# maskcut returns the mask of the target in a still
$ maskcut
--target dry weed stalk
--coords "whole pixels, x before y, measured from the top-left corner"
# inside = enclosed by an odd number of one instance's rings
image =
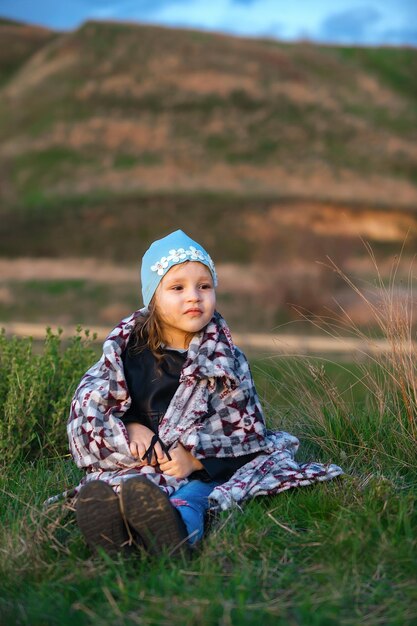
[[[417,344],[413,336],[415,332],[413,316],[415,304],[413,289],[414,279],[412,262],[409,268],[406,288],[399,290],[397,283],[397,277],[401,254],[394,259],[387,285],[379,271],[377,261],[369,244],[365,244],[376,272],[376,286],[377,296],[375,303],[330,258],[329,266],[354,292],[368,307],[383,338],[387,343],[387,349],[368,356],[382,373],[379,377],[365,365],[363,371],[367,381],[367,385],[382,412],[387,410],[387,398],[394,400],[392,410],[403,426],[402,417],[405,411],[408,425],[408,433],[417,442]],[[342,309],[350,330],[368,344],[371,340],[352,321]]]
[[[398,269],[401,255],[395,259],[389,276],[384,279],[380,272],[371,247],[365,244],[376,271],[376,277],[371,294],[368,285],[364,288],[359,286],[330,258],[325,266],[337,274],[369,309],[377,329],[377,338],[370,337],[367,330],[359,327],[340,304],[338,315],[333,312],[326,317],[313,316],[311,312],[296,310],[304,320],[334,339],[343,341],[347,334],[361,340],[362,349],[353,356],[359,370],[356,374],[350,366],[336,363],[341,372],[345,370],[352,381],[348,389],[340,390],[317,359],[298,355],[286,355],[283,373],[287,404],[293,417],[289,425],[315,443],[333,459],[340,458],[345,468],[348,458],[355,464],[362,459],[366,464],[371,460],[375,467],[382,467],[383,460],[405,469],[415,466],[415,454],[417,438],[417,343],[413,337],[416,328],[413,316],[416,306],[413,294],[413,261],[410,265],[405,286],[399,287]],[[357,385],[364,401],[358,403],[354,392]],[[329,359],[321,359],[325,364]]]

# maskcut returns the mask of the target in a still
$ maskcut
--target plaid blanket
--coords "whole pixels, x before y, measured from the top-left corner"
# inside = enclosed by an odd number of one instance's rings
[[[233,343],[228,326],[217,311],[206,329],[192,338],[181,375],[179,386],[160,425],[159,436],[167,447],[175,446],[179,442],[197,458],[216,457],[234,457],[259,452],[258,456],[242,467],[226,482],[215,488],[210,497],[212,508],[224,510],[249,498],[264,494],[275,494],[290,488],[328,480],[343,473],[339,466],[314,463],[298,464],[294,458],[299,445],[297,438],[285,432],[267,430],[247,360],[243,354]],[[107,481],[117,492],[122,481],[138,474],[143,474],[170,495],[187,482],[165,475],[157,468],[139,463],[130,453],[127,431],[121,418],[131,402],[124,374],[121,355],[127,344],[137,318],[144,310],[139,310],[123,320],[110,334],[104,343],[102,357],[83,377],[74,395],[67,427],[71,453],[78,467],[86,469],[86,475],[71,495],[75,495],[85,482],[98,479]]]

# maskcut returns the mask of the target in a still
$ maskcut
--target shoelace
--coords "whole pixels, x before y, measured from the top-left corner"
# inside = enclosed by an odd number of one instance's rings
[[[155,445],[159,442],[163,451],[166,455],[169,461],[173,460],[172,459],[169,453],[169,449],[159,437],[156,433],[152,438],[150,444],[148,448],[141,459],[143,462],[146,458],[147,464],[151,464],[152,458],[154,451]]]

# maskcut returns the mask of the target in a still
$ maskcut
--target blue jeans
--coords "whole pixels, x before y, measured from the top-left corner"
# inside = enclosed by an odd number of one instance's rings
[[[191,480],[190,482],[176,491],[170,498],[172,504],[176,507],[184,522],[189,535],[188,543],[193,544],[197,541],[202,538],[204,531],[204,519],[209,506],[209,502],[208,497],[212,490],[220,483],[215,481],[208,482],[204,482],[197,480]]]

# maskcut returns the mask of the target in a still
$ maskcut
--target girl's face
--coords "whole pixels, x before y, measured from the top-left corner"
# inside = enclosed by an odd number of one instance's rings
[[[211,274],[207,266],[195,261],[189,261],[184,263],[173,266],[162,279],[155,293],[155,306],[161,324],[165,342],[169,347],[181,349],[187,348],[190,336],[202,330],[211,319],[214,313],[216,302],[216,297]]]

